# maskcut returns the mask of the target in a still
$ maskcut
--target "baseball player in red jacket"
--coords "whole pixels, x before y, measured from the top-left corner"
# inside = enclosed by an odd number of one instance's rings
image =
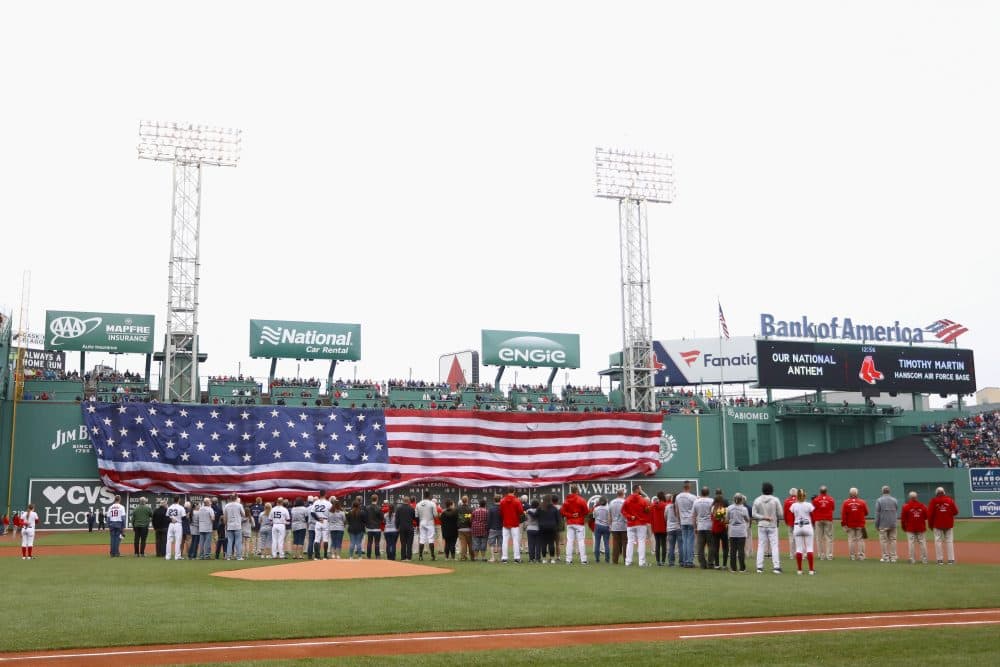
[[[850,560],[865,560],[865,542],[863,535],[867,516],[869,512],[866,502],[858,496],[858,489],[852,487],[849,491],[849,496],[841,506],[841,525],[847,530]]]
[[[501,563],[508,563],[508,543],[513,542],[514,562],[520,564],[520,549],[521,545],[520,532],[520,523],[525,511],[521,502],[514,494],[514,488],[509,488],[506,495],[500,500],[499,507],[502,523],[502,534]]]
[[[587,555],[585,547],[585,531],[584,524],[589,511],[589,507],[585,499],[579,495],[579,489],[578,485],[571,485],[570,494],[563,503],[560,509],[560,514],[565,518],[566,526],[566,563],[571,564],[573,559],[574,541],[577,545],[581,564],[587,564]]]
[[[938,566],[943,564],[944,551],[946,548],[948,564],[955,564],[953,537],[954,517],[958,514],[959,510],[953,499],[946,495],[943,487],[937,487],[935,497],[928,503],[928,514],[929,524],[934,533],[935,553]]]
[[[910,492],[908,496],[908,502],[903,505],[900,516],[901,526],[906,533],[908,540],[909,561],[912,565],[916,559],[915,545],[920,552],[922,564],[927,564],[927,554],[926,535],[928,515],[928,509],[924,504],[918,501],[918,493]]]
[[[812,514],[817,543],[816,548],[821,560],[832,560],[834,547],[833,524],[834,512],[836,508],[836,500],[829,494],[826,485],[820,487],[819,494],[812,499],[814,510]]]
[[[625,567],[631,565],[638,549],[638,567],[646,567],[646,544],[648,524],[650,520],[650,507],[648,499],[642,493],[641,486],[636,485],[632,493],[625,501],[621,508],[622,516],[626,519],[628,540],[626,550]]]

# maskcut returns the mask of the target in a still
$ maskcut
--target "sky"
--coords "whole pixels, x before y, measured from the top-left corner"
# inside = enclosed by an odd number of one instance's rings
[[[162,339],[166,316],[171,187],[169,165],[136,159],[138,120],[180,120],[243,129],[239,167],[204,169],[199,310],[204,374],[268,373],[268,362],[247,357],[249,318],[361,323],[363,361],[339,366],[339,377],[437,379],[440,354],[480,346],[481,329],[569,332],[581,335],[581,368],[560,374],[557,383],[596,384],[610,352],[622,347],[617,205],[594,196],[594,148],[604,146],[669,153],[675,162],[676,200],[648,209],[654,339],[717,335],[717,298],[733,335],[759,334],[760,314],[924,326],[946,317],[970,328],[958,342],[975,350],[979,387],[1000,385],[1000,311],[995,300],[1000,138],[1000,3],[898,2],[203,3],[16,3],[5,6],[0,24],[0,149],[0,221],[6,254],[0,266],[0,309],[20,311],[22,276],[30,270],[29,329],[42,332],[46,309],[153,313]],[[278,364],[278,375],[326,376],[328,362]],[[546,371],[519,370],[519,382],[543,382]],[[141,357],[120,357],[118,368],[141,369]]]

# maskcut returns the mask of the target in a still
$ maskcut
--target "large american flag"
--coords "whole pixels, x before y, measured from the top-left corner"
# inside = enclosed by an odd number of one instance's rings
[[[356,409],[273,406],[213,406],[133,403],[115,404],[85,403],[82,414],[95,450],[101,480],[115,490],[219,494],[223,493],[288,494],[313,492],[323,489],[344,493],[365,489],[381,489],[435,481],[476,488],[504,484],[526,487],[570,481],[654,473],[660,466],[661,417],[656,414],[616,413],[538,413]]]

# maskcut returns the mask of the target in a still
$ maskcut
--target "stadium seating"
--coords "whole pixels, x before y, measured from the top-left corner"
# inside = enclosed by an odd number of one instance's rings
[[[261,402],[261,384],[250,378],[239,379],[235,378],[210,378],[208,385],[208,402],[212,404],[237,405],[250,404],[256,404]]]
[[[33,379],[25,378],[22,400],[34,400],[67,401],[81,400],[84,396],[84,383],[80,380],[59,380]]]
[[[148,386],[144,381],[128,380],[99,380],[94,393],[98,401],[105,402],[115,402],[123,400],[148,400],[152,395]]]

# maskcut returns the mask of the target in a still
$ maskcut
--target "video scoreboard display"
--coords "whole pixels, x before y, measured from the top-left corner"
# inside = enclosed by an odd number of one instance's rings
[[[851,391],[869,394],[882,393],[912,393],[967,394],[975,392],[976,386],[973,354],[971,350],[946,347],[925,347],[834,344],[757,340],[757,350],[759,386],[764,388]]]

